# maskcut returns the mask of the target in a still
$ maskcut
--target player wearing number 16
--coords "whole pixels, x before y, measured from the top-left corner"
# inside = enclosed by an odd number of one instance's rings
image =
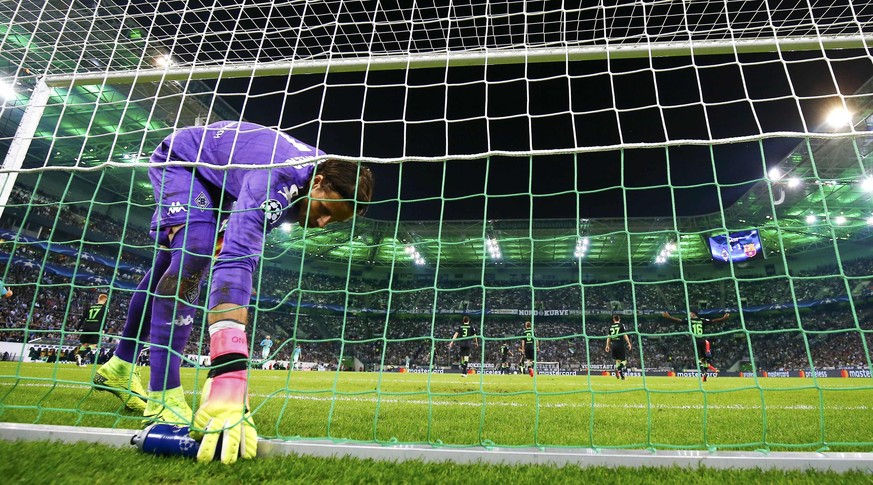
[[[245,328],[248,320],[247,306],[252,294],[252,277],[263,251],[265,235],[283,223],[298,223],[304,228],[322,227],[363,214],[372,195],[373,179],[370,169],[357,163],[329,160],[315,164],[312,159],[325,153],[280,132],[254,123],[221,121],[207,126],[183,128],[166,138],[151,155],[149,174],[157,206],[149,228],[159,247],[150,271],[145,275],[132,298],[121,341],[113,359],[98,370],[94,384],[121,397],[127,407],[142,411],[146,420],[190,425],[193,438],[201,441],[197,459],[205,461],[217,456],[225,463],[234,463],[238,457],[251,458],[256,454],[257,436],[247,405],[247,377],[249,350]],[[200,408],[193,414],[180,383],[179,369],[198,303],[201,284],[207,274],[212,274],[207,298],[211,367],[202,392]],[[145,337],[150,343],[151,370],[147,403],[131,396],[142,394],[142,386],[132,364]],[[223,214],[228,214],[222,240],[216,235]],[[188,165],[168,165],[164,162],[184,162]],[[225,169],[229,164],[249,166]],[[273,166],[297,162],[294,166]]]
[[[706,332],[706,328],[709,324],[721,322],[729,318],[729,313],[725,313],[722,317],[715,319],[711,319],[700,317],[696,310],[690,310],[688,321],[692,336],[695,338],[696,346],[696,354],[699,370],[704,382],[707,380],[707,370],[718,374],[718,369],[712,365],[712,349],[711,342],[705,338]],[[662,317],[679,322],[684,322],[679,318],[673,317],[667,312],[663,312]]]

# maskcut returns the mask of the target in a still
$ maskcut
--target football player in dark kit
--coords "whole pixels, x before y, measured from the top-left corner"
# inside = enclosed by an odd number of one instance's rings
[[[624,381],[627,364],[627,352],[633,349],[631,342],[621,321],[620,315],[614,314],[612,319],[612,323],[609,330],[609,335],[606,340],[605,352],[611,352],[612,357],[615,361],[615,377]],[[612,339],[616,340],[615,344],[612,344]],[[624,339],[624,344],[620,341]]]
[[[690,310],[688,321],[692,335],[695,339],[699,371],[705,383],[707,380],[707,370],[717,374],[720,371],[711,364],[712,356],[712,349],[710,341],[705,338],[705,329],[709,324],[721,322],[728,319],[730,314],[726,312],[722,317],[715,319],[711,319],[700,317],[696,310]],[[683,322],[684,320],[672,316],[667,312],[663,312],[662,317],[679,322]]]
[[[449,349],[451,350],[455,340],[460,337],[460,347],[461,363],[460,365],[463,378],[466,377],[467,373],[469,358],[471,352],[470,339],[478,349],[478,341],[472,337],[476,337],[476,331],[471,325],[470,318],[465,315],[462,319],[461,325],[456,330],[449,345]]]
[[[508,344],[505,342],[500,345],[499,351],[500,357],[501,359],[499,369],[501,373],[505,374],[509,373],[509,365],[508,358],[513,355]]]
[[[535,363],[535,350],[539,350],[539,346],[533,335],[532,322],[527,320],[524,325],[524,335],[521,341],[522,352],[524,365],[529,375],[533,378]]]
[[[106,314],[106,303],[109,297],[105,294],[99,294],[97,303],[89,305],[84,310],[79,329],[80,333],[79,339],[80,343],[80,347],[76,355],[77,363],[81,366],[86,365],[87,357],[89,353],[96,354],[97,346],[100,340],[100,333]],[[92,345],[94,350],[92,351]]]

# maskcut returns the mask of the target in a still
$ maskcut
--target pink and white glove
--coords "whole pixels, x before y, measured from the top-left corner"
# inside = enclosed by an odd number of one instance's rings
[[[246,459],[255,458],[257,451],[257,431],[247,411],[247,371],[234,371],[207,379],[202,392],[203,402],[195,414],[191,436],[201,441],[197,457],[197,461],[212,461],[218,451],[221,463],[232,464],[240,457]]]
[[[194,416],[194,421],[190,431],[192,438],[201,442],[197,457],[197,461],[212,461],[217,455],[223,464],[234,464],[240,456],[245,459],[255,458],[257,451],[257,432],[248,410],[247,379],[247,369],[248,347],[243,325],[232,321],[216,322],[210,326],[211,342],[210,356],[214,367],[205,383],[202,393],[202,402]]]

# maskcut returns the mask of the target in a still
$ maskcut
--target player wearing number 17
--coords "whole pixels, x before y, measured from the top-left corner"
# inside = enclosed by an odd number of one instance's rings
[[[703,381],[707,382],[707,370],[717,374],[720,371],[712,365],[712,349],[711,342],[705,338],[706,332],[706,328],[709,324],[721,322],[729,318],[729,313],[725,313],[722,317],[715,319],[711,319],[700,317],[696,310],[690,310],[688,321],[692,335],[695,339],[699,371]],[[667,312],[663,312],[662,317],[679,322],[684,322],[679,318],[673,317]]]
[[[303,229],[323,226],[363,214],[372,195],[373,179],[370,169],[357,163],[329,160],[315,164],[312,159],[324,153],[279,131],[252,123],[224,121],[205,126],[180,129],[165,139],[150,157],[149,174],[157,206],[149,228],[159,247],[150,271],[146,274],[132,297],[122,337],[114,358],[98,370],[94,384],[121,397],[129,408],[142,410],[147,420],[190,424],[193,438],[201,441],[197,460],[207,461],[218,455],[223,463],[234,463],[238,457],[251,458],[256,454],[257,434],[247,407],[247,372],[250,353],[245,330],[253,284],[252,276],[263,252],[265,235],[283,223],[298,222]],[[207,274],[211,274],[210,293],[207,300],[211,366],[196,414],[191,412],[180,383],[179,368],[198,304],[201,284]],[[146,335],[152,345],[148,403],[129,398],[143,389],[132,364]],[[219,221],[229,212],[223,236],[217,236]],[[174,160],[188,165],[166,165]],[[287,162],[298,165],[274,167]],[[249,166],[227,168],[228,164]]]
[[[89,305],[85,310],[80,323],[80,347],[76,355],[77,364],[81,366],[85,365],[87,356],[96,356],[98,346],[100,341],[100,332],[105,320],[108,295],[104,294],[99,294],[97,303]]]

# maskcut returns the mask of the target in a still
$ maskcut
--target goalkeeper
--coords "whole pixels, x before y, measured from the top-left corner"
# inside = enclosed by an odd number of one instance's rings
[[[304,228],[320,227],[364,213],[373,191],[373,176],[368,168],[356,163],[328,160],[320,163],[304,162],[324,153],[281,132],[252,123],[223,121],[206,126],[180,129],[164,140],[151,156],[152,164],[171,161],[198,162],[193,166],[153,166],[148,170],[157,205],[151,224],[151,233],[159,246],[151,270],[144,276],[131,300],[127,319],[115,356],[96,372],[94,384],[119,396],[128,408],[143,412],[145,420],[191,424],[192,436],[201,441],[198,460],[211,461],[222,435],[220,458],[223,463],[234,463],[238,457],[251,458],[256,454],[257,435],[247,410],[247,383],[248,345],[245,329],[252,290],[252,276],[263,249],[265,234],[285,222],[297,222]],[[194,414],[186,401],[180,380],[181,357],[192,328],[201,285],[213,267],[208,298],[211,368],[202,392],[200,408]],[[149,338],[151,371],[147,401],[133,363],[144,339]],[[234,204],[222,236],[216,235],[220,212]],[[231,163],[264,166],[260,169],[231,168],[223,171],[206,165],[226,166]],[[269,167],[282,162],[303,162],[294,167]]]

